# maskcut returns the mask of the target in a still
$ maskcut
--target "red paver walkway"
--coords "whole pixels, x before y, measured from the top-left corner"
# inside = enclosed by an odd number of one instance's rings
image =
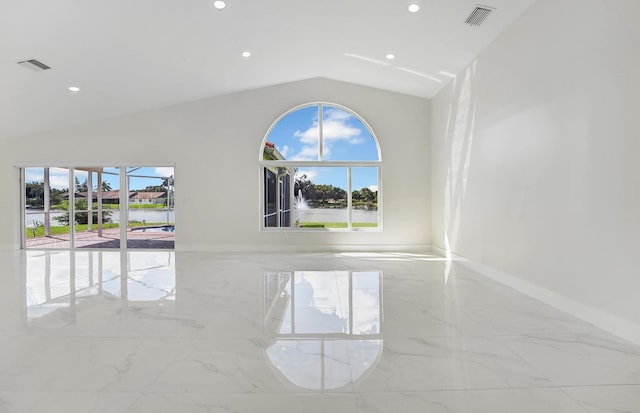
[[[149,232],[135,231],[127,230],[127,248],[171,249],[175,248],[175,232]],[[96,231],[76,232],[75,243],[76,248],[120,248],[120,228],[112,228],[103,230],[101,238]],[[70,248],[70,234],[61,234],[48,237],[27,238],[26,243],[26,248],[57,248],[61,249]]]

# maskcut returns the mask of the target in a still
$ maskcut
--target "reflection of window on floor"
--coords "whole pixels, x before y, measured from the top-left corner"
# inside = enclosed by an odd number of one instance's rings
[[[270,361],[287,380],[299,387],[316,390],[337,389],[359,380],[370,368],[374,367],[382,351],[382,273],[377,271],[364,272],[316,271],[296,271],[289,272],[266,273],[264,277],[265,317],[265,334],[274,342],[266,351]]]
[[[145,302],[161,302],[165,305],[171,305],[175,300],[176,291],[175,272],[175,253],[171,251],[137,251],[124,254],[112,251],[32,251],[27,253],[26,265],[24,270],[26,318],[29,324],[34,325],[41,323],[50,328],[60,322],[60,327],[68,326],[75,317],[76,307],[84,305],[99,306],[119,306],[118,301],[144,306]]]
[[[22,218],[22,244],[24,248],[53,249],[84,248],[118,248],[126,241],[127,248],[174,248],[174,167],[160,167],[48,167],[27,167],[21,169],[24,212]]]
[[[309,104],[291,110],[275,122],[263,140],[260,162],[262,179],[261,186],[262,205],[261,228],[339,228],[352,229],[381,228],[381,190],[380,186],[381,164],[379,145],[372,131],[364,121],[348,109],[328,104]]]

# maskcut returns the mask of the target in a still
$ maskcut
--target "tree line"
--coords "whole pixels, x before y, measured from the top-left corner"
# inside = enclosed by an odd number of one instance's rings
[[[315,184],[304,175],[302,175],[294,181],[294,192],[296,195],[301,193],[309,206],[314,207],[328,206],[343,207],[347,206],[348,195],[346,190],[327,184]],[[378,193],[368,188],[352,191],[352,205],[370,208],[377,208],[377,199]]]
[[[34,182],[29,182],[25,184],[25,195],[26,205],[33,208],[44,208],[44,195],[45,193],[43,180]],[[62,205],[64,200],[63,195],[69,193],[68,188],[61,189],[55,188],[49,188],[50,205],[55,206]],[[161,185],[154,185],[148,186],[138,191],[145,192],[166,192],[169,186],[169,180],[174,178],[165,178]],[[87,179],[81,182],[76,176],[74,185],[76,193],[84,192],[88,192],[88,183]],[[111,185],[104,180],[101,185],[103,192],[113,191]],[[98,192],[97,185],[92,192]]]

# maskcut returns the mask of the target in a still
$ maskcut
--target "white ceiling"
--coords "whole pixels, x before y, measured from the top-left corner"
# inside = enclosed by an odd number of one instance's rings
[[[408,13],[408,0],[228,0],[225,10],[215,10],[210,0],[39,0],[0,0],[0,137],[10,137],[238,91],[315,77],[324,77],[429,98],[451,79],[440,72],[458,73],[528,7],[534,0],[489,0],[482,4],[497,8],[480,27],[471,27],[463,22],[476,5],[475,0],[416,0],[423,8],[416,14]],[[33,72],[15,63],[33,57],[52,67],[49,71]],[[74,95],[66,89],[73,84],[79,86],[82,91]],[[398,57],[390,63],[384,57],[390,51]],[[240,55],[243,50],[251,50],[252,56],[246,60]]]

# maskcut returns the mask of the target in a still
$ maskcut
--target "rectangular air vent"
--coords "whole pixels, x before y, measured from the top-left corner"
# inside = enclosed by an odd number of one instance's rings
[[[51,67],[35,59],[29,59],[27,60],[19,61],[18,64],[25,68],[35,71],[42,71],[51,69]]]
[[[477,26],[481,25],[484,21],[494,9],[490,7],[484,6],[476,6],[475,8],[468,17],[465,22],[466,23],[472,26]]]

